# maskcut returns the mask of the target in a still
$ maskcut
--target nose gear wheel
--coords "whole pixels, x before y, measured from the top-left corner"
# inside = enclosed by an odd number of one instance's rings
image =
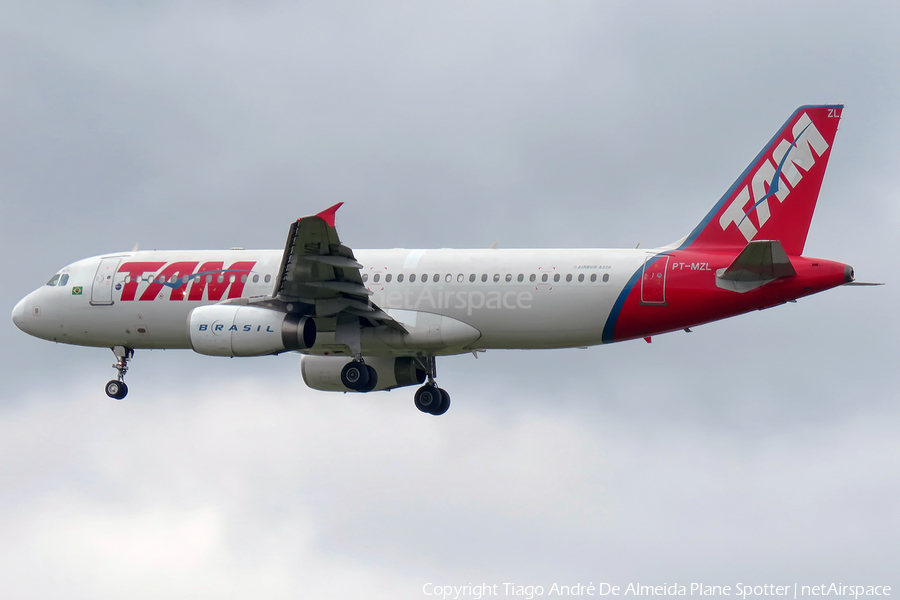
[[[128,394],[128,388],[124,381],[124,377],[128,370],[128,362],[133,358],[134,350],[123,346],[116,346],[111,349],[116,357],[117,361],[112,366],[117,369],[117,379],[111,380],[106,384],[105,389],[106,394],[111,398],[121,400]]]
[[[106,393],[110,398],[117,399],[123,399],[127,394],[128,389],[126,384],[122,381],[116,380],[111,380],[106,384],[105,389]]]

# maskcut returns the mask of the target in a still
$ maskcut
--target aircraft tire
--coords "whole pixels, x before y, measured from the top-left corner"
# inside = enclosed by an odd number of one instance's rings
[[[111,380],[106,384],[105,389],[107,395],[111,398],[119,400],[124,399],[128,392],[127,386],[124,382],[116,380]]]
[[[443,397],[438,387],[431,384],[426,384],[417,390],[414,397],[415,406],[422,412],[430,414],[434,414],[435,405],[440,408],[443,401]]]
[[[346,364],[341,371],[341,381],[344,386],[355,391],[368,391],[367,388],[369,382],[370,374],[368,366],[361,362],[353,361]]]
[[[366,365],[366,369],[368,372],[368,381],[365,387],[362,391],[368,392],[373,390],[377,386],[378,382],[378,377],[377,372],[371,365]]]
[[[450,406],[450,396],[448,392],[442,388],[438,388],[442,398],[441,403],[430,413],[433,415],[438,416],[442,415],[446,413]]]

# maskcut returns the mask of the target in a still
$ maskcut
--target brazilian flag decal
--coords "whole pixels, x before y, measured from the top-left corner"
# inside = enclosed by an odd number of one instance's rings
[[[81,286],[73,286],[72,291],[72,295],[78,295],[78,296],[82,295],[83,291],[83,287]]]

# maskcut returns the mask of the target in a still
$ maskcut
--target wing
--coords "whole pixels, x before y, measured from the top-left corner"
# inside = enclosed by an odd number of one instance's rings
[[[383,324],[405,332],[402,326],[370,301],[369,297],[372,293],[364,286],[360,272],[362,265],[357,262],[351,249],[341,243],[335,228],[335,213],[343,203],[339,203],[315,215],[299,219],[291,225],[287,239],[275,290],[275,299],[283,302],[302,303],[314,307],[314,315],[320,317],[330,317],[342,314],[364,317],[376,325]]]

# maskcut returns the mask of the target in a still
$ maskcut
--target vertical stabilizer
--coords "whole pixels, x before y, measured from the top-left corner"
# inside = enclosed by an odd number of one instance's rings
[[[788,255],[799,257],[802,253],[842,111],[843,105],[821,105],[798,108],[703,220],[680,245],[680,249],[741,249],[754,240],[778,240]]]

